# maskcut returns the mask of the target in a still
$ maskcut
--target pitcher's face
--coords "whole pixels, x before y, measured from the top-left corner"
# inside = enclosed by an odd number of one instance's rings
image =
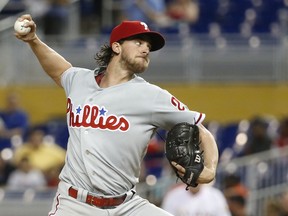
[[[120,62],[123,68],[125,68],[130,71],[134,73],[141,73],[145,71],[148,67],[150,62],[149,55],[151,47],[150,43],[146,41],[139,39],[132,39],[134,40],[129,40],[125,41],[122,45],[122,51],[120,54]]]

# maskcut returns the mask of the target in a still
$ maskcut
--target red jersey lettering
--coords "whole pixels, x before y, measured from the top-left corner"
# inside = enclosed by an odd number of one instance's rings
[[[185,110],[185,108],[183,104],[177,99],[173,96],[172,98],[171,96],[171,102],[173,106],[175,106],[178,110],[183,111]]]
[[[106,116],[107,111],[103,106],[100,110],[99,107],[95,105],[85,105],[82,109],[79,105],[76,110],[76,114],[73,110],[73,106],[72,102],[70,98],[68,98],[67,103],[67,108],[66,113],[69,114],[68,122],[68,126],[73,127],[87,127],[96,128],[104,130],[115,130],[126,131],[128,130],[130,125],[127,119],[123,116],[110,115]]]

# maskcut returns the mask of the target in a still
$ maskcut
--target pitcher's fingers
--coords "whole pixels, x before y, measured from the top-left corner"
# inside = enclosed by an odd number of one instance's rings
[[[183,167],[179,164],[173,161],[170,163],[179,171],[177,172],[184,173],[185,173],[185,168]]]
[[[18,20],[22,20],[26,19],[30,21],[32,20],[32,16],[29,14],[23,14],[25,15],[21,15],[18,19]]]

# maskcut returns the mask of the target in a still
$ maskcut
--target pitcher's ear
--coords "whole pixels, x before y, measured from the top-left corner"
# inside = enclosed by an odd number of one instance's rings
[[[120,44],[117,42],[113,42],[112,45],[112,47],[111,47],[114,53],[115,52],[117,54],[121,53],[120,52]]]

